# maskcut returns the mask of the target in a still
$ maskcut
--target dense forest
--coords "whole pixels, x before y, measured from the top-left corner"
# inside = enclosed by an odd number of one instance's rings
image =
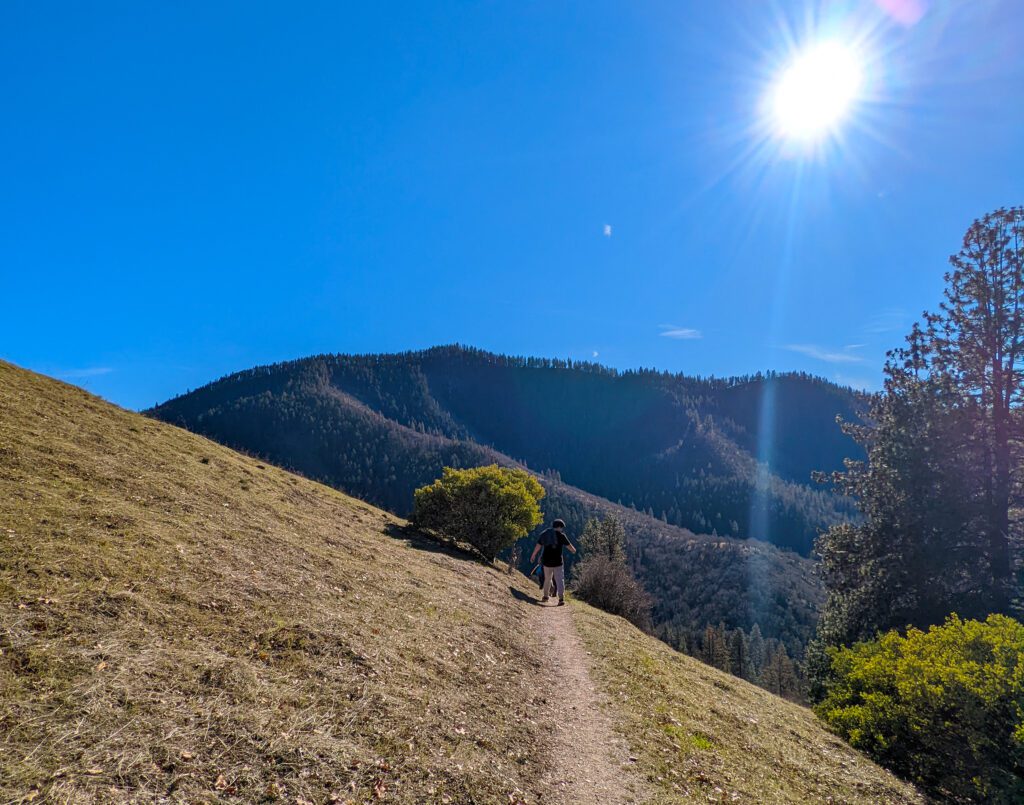
[[[656,632],[660,638],[708,664],[758,685],[778,695],[801,702],[805,701],[805,682],[800,664],[793,661],[784,643],[771,638],[766,639],[756,623],[749,631],[742,628],[728,628],[723,622],[716,625],[708,624],[702,629],[679,630],[663,627]]]
[[[619,373],[588,364],[505,358],[458,347],[394,356],[326,356],[242,372],[159,406],[150,414],[265,458],[402,514],[409,512],[413,490],[439,476],[444,466],[525,465],[537,470],[548,493],[543,503],[546,518],[563,517],[572,533],[579,534],[589,519],[614,514],[627,527],[630,563],[655,601],[653,620],[663,635],[684,649],[691,631],[711,624],[748,631],[758,624],[766,638],[778,640],[797,658],[813,631],[823,592],[810,559],[745,536],[754,494],[754,460],[742,445],[755,445],[760,388],[774,386],[776,420],[793,429],[818,423],[823,436],[804,440],[791,452],[777,457],[777,473],[762,474],[765,507],[782,537],[784,524],[799,547],[823,524],[841,520],[846,506],[825,492],[783,477],[840,465],[843,442],[824,434],[826,426],[839,434],[835,414],[854,415],[858,400],[853,394],[804,376],[758,377],[727,381],[694,379],[651,372]],[[667,503],[656,511],[637,478],[651,479]],[[605,497],[568,482],[590,477],[607,485]],[[818,394],[827,412],[812,416],[801,394]],[[518,456],[481,443],[498,444],[497,434]],[[536,446],[525,436],[532,420],[537,422]],[[617,493],[610,483],[621,476],[628,489]],[[491,382],[504,386],[492,397],[485,390]],[[677,525],[683,520],[697,524],[694,531]],[[468,381],[473,366],[482,379]],[[588,446],[585,433],[593,432],[595,443]],[[629,461],[635,478],[622,470]],[[471,418],[477,406],[489,410]]]
[[[857,393],[805,375],[760,375],[722,380],[689,377],[646,370],[619,372],[590,363],[502,356],[456,346],[394,355],[327,355],[241,372],[156,407],[154,415],[273,457],[290,459],[298,422],[306,433],[302,469],[404,515],[411,505],[409,477],[422,478],[421,468],[393,460],[406,453],[411,433],[445,439],[464,464],[475,446],[489,447],[538,472],[551,472],[565,483],[697,533],[758,538],[808,555],[819,532],[850,516],[850,503],[811,483],[812,472],[841,470],[844,458],[863,458],[862,449],[836,426],[836,416],[855,421],[865,403]],[[377,415],[382,423],[368,443],[360,421]]]

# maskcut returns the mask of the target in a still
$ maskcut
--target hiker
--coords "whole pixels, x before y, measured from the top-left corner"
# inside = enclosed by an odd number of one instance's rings
[[[565,523],[560,519],[556,519],[548,529],[541,533],[530,559],[531,564],[536,560],[538,553],[541,553],[541,562],[543,566],[542,603],[549,601],[549,592],[557,592],[559,606],[564,605],[564,569],[562,547],[567,547],[571,553],[575,554],[576,550],[564,533]],[[555,585],[555,590],[551,589],[552,580]]]

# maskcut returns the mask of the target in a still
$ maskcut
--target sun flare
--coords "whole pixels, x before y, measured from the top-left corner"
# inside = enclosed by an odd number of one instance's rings
[[[829,41],[814,46],[798,54],[780,75],[770,93],[770,109],[776,131],[781,137],[801,141],[815,141],[834,131],[857,101],[863,84],[863,67],[856,53],[839,42]]]

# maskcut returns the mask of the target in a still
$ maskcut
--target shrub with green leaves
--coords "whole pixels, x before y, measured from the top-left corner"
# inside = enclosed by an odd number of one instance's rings
[[[926,632],[910,628],[905,637],[894,631],[882,635],[879,639],[829,651],[831,666],[823,700],[814,708],[819,716],[855,747],[945,800],[957,802],[1024,803],[1024,625],[1010,618],[993,614],[984,621],[963,620],[952,614],[942,626],[933,626]]]
[[[501,468],[497,464],[469,469],[444,468],[442,478],[415,491],[412,521],[416,526],[433,530],[455,540],[469,543],[491,561],[500,551],[526,535],[543,521],[538,503],[546,492],[535,478],[524,470]]]

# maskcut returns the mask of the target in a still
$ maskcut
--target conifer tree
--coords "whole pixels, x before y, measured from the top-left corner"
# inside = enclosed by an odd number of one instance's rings
[[[592,518],[588,521],[580,538],[580,546],[582,555],[586,557],[602,555],[613,561],[625,561],[625,543],[626,539],[625,530],[619,519],[613,516],[608,516],[601,520]]]
[[[914,326],[904,347],[889,353],[883,392],[874,399],[865,425],[844,424],[844,430],[866,448],[866,463],[847,462],[847,471],[832,476],[839,490],[856,499],[864,519],[859,523],[834,526],[817,543],[829,596],[818,626],[818,638],[807,653],[811,676],[820,683],[829,668],[824,647],[851,644],[892,628],[925,627],[942,622],[951,611],[970,618],[1009,610],[1014,596],[1012,545],[1021,535],[1010,514],[1022,501],[1014,470],[1021,462],[1021,404],[1024,400],[1024,208],[995,211],[971,225],[946,277],[945,300],[936,314],[926,314],[923,324]],[[812,686],[812,697],[821,694],[820,686]]]
[[[978,511],[969,481],[973,473],[975,449],[971,431],[974,404],[960,393],[948,374],[935,368],[935,353],[929,333],[915,325],[905,347],[892,352],[885,368],[885,391],[873,401],[866,425],[845,424],[845,430],[866,447],[868,462],[848,464],[847,471],[833,477],[840,491],[857,499],[865,519],[859,524],[844,523],[832,528],[817,543],[829,596],[817,632],[826,645],[847,645],[858,640],[873,638],[878,631],[915,625],[921,627],[942,621],[954,607],[975,611],[982,606],[979,577]]]
[[[741,629],[734,629],[731,634],[729,640],[730,664],[730,672],[734,675],[748,680],[752,678],[748,641],[745,632]]]
[[[762,673],[761,684],[764,688],[777,695],[789,698],[798,698],[800,693],[800,687],[794,664],[783,646],[778,645],[771,653]]]
[[[752,672],[751,680],[757,682],[765,660],[765,642],[759,624],[755,623],[751,629],[748,641],[748,650]]]
[[[1010,511],[1020,500],[1014,492],[1013,468],[1019,463],[1021,432],[1020,408],[1024,398],[1024,208],[999,209],[974,222],[965,235],[961,250],[951,258],[953,270],[946,275],[947,287],[939,313],[927,319],[941,370],[953,378],[961,392],[974,403],[973,435],[980,450],[980,493],[984,516],[993,611],[1006,611],[1012,596],[1011,524]]]
[[[714,663],[717,668],[726,672],[731,672],[731,655],[727,630],[724,624],[720,622],[715,631]]]

